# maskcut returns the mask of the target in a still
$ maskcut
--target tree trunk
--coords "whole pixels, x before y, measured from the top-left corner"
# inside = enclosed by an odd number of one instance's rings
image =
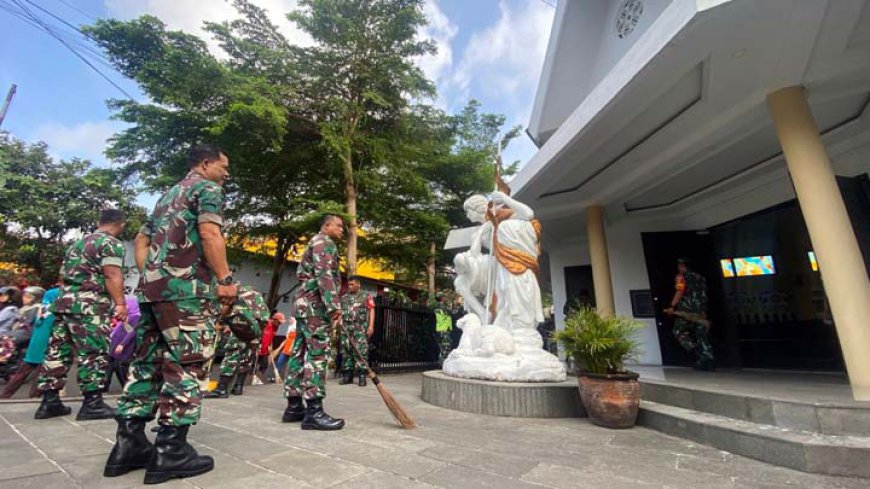
[[[428,279],[428,289],[430,297],[434,298],[435,290],[436,261],[437,253],[436,245],[435,241],[430,241],[430,254],[428,263],[427,267]]]
[[[266,300],[268,308],[272,311],[276,309],[278,300],[278,292],[283,276],[283,272],[286,266],[286,255],[293,243],[293,240],[286,236],[279,236],[277,241],[276,252],[273,261],[272,272],[269,291]]]
[[[344,161],[346,206],[346,210],[349,220],[347,224],[347,257],[346,272],[348,277],[356,274],[357,270],[357,252],[358,248],[357,223],[357,207],[356,188],[353,174],[352,159],[351,155],[347,155]]]

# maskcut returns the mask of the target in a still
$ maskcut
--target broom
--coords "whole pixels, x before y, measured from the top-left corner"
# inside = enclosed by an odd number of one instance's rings
[[[368,376],[376,387],[386,406],[401,426],[406,429],[414,429],[416,425],[413,420],[401,406],[389,390],[382,383],[377,375],[371,368],[359,350],[354,340],[348,333],[344,325],[339,321],[340,327],[348,337],[348,341],[352,347],[354,355],[357,359],[365,368]]]

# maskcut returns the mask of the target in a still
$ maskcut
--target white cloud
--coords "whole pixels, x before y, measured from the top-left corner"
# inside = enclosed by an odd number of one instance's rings
[[[428,24],[419,31],[419,38],[434,41],[438,51],[433,55],[422,56],[416,60],[417,64],[428,78],[438,84],[453,66],[453,52],[451,44],[458,31],[458,27],[445,15],[438,5],[436,0],[427,0],[424,4],[424,11]]]
[[[169,29],[180,30],[198,35],[207,41],[210,51],[217,56],[224,56],[216,42],[202,29],[204,21],[219,22],[231,20],[239,17],[238,13],[229,1],[219,0],[104,0],[105,6],[111,15],[123,19],[130,19],[146,14],[154,15],[166,24]],[[295,24],[286,19],[286,13],[295,10],[297,5],[296,0],[252,0],[254,4],[266,10],[271,21],[278,27],[280,32],[293,44],[304,46],[312,43],[310,36],[298,29]]]
[[[534,88],[538,81],[544,60],[555,9],[537,0],[525,0],[523,5],[515,10],[503,0],[499,4],[500,16],[495,25],[473,35],[450,81],[462,92],[468,92],[472,83],[476,81],[503,95],[514,95],[521,91],[524,99],[532,100]]]
[[[39,125],[35,130],[30,140],[40,140],[48,144],[49,154],[56,158],[70,159],[76,157],[88,159],[97,164],[102,165],[106,164],[104,153],[107,139],[122,129],[123,125],[117,122],[106,121],[94,122],[88,121],[68,126],[52,122]]]

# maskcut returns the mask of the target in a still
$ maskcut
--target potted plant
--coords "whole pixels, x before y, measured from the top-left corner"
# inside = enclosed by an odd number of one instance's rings
[[[592,422],[598,425],[613,428],[629,428],[636,423],[640,398],[640,387],[637,379],[639,374],[625,370],[625,361],[637,355],[640,346],[635,337],[641,327],[636,321],[621,317],[603,317],[593,308],[584,306],[573,311],[566,317],[565,329],[554,333],[554,337],[562,346],[566,354],[580,366],[579,387],[582,402]]]

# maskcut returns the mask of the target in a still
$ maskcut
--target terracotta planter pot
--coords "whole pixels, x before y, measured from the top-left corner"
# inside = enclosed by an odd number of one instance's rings
[[[637,418],[640,399],[640,387],[637,379],[639,375],[633,372],[629,372],[622,374],[594,374],[582,372],[578,379],[581,399],[591,421],[598,425],[610,428],[629,428],[635,425]]]

